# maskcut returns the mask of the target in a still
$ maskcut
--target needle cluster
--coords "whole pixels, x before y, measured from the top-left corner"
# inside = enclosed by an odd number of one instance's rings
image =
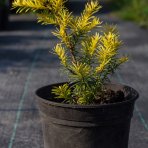
[[[103,25],[99,18],[95,14],[99,11],[101,7],[98,0],[91,0],[87,2],[83,11],[80,16],[74,16],[65,6],[66,0],[14,0],[13,4],[13,8],[17,10],[18,13],[27,12],[31,11],[37,14],[38,22],[39,22],[45,25],[52,24],[57,28],[52,32],[54,36],[60,39],[60,42],[56,45],[54,49],[54,53],[58,56],[62,64],[68,72],[68,76],[72,85],[69,85],[68,83],[58,87],[53,88],[52,92],[56,95],[56,98],[63,99],[66,103],[83,104],[92,104],[99,94],[103,93],[104,89],[104,85],[108,79],[109,75],[111,75],[120,65],[128,60],[127,57],[119,57],[118,52],[120,47],[122,43],[119,38],[119,35],[117,31],[115,26]]]

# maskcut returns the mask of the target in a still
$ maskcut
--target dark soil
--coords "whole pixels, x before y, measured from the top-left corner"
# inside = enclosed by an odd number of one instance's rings
[[[107,104],[121,102],[125,100],[126,99],[123,91],[122,90],[114,91],[110,89],[103,91],[102,93],[98,95],[97,99],[95,99],[94,103],[99,104]]]

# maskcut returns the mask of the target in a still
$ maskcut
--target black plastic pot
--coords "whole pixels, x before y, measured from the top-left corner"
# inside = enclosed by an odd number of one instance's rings
[[[134,105],[135,101],[138,97],[138,93],[132,88],[127,86],[111,84],[106,86],[114,90],[123,89],[127,100],[123,102],[110,104],[106,105],[74,105],[66,104],[55,102],[54,96],[50,93],[53,86],[57,86],[61,84],[56,84],[47,86],[41,88],[36,91],[38,104],[40,111],[40,113],[42,120],[44,139],[44,148],[128,148],[128,143],[130,124],[131,118],[133,114]]]

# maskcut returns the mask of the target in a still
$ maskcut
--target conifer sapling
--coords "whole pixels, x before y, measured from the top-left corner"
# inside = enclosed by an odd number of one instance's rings
[[[119,38],[118,32],[115,26],[109,25],[103,25],[99,18],[95,14],[101,9],[100,3],[96,0],[91,0],[86,3],[85,7],[80,16],[76,16],[71,13],[65,6],[66,0],[14,0],[13,4],[13,8],[17,10],[18,13],[27,12],[33,12],[37,14],[37,18],[40,23],[44,25],[48,25],[50,24],[56,27],[55,31],[52,32],[54,36],[60,39],[60,41],[53,50],[55,54],[59,57],[62,66],[64,67],[68,74],[71,84],[67,83],[58,87],[53,88],[52,91],[58,99],[64,100],[65,103],[82,104],[91,104],[95,102],[100,99],[99,103],[105,103],[105,100],[102,100],[101,96],[105,93],[105,89],[104,84],[108,81],[109,77],[120,65],[129,59],[125,56],[119,57],[119,49],[122,43]]]

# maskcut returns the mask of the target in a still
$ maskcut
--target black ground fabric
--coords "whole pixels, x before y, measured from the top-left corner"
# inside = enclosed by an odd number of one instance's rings
[[[50,52],[58,40],[52,36],[51,32],[54,28],[51,26],[42,26],[36,23],[35,17],[32,15],[19,15],[11,14],[8,29],[9,30],[0,32],[0,148],[43,148],[43,139],[41,125],[41,121],[35,100],[35,91],[36,89],[45,85],[66,81],[66,79],[59,70],[60,65],[57,57],[51,54]],[[124,22],[107,12],[107,13],[101,12],[103,13],[98,14],[102,20],[113,24],[117,24],[120,34],[120,36],[124,43],[121,53],[129,55],[129,62],[122,66],[112,78],[112,81],[132,86],[141,94],[136,104],[133,118],[132,118],[129,142],[129,148],[148,148],[148,97],[147,99],[148,84],[148,30],[139,28],[136,24],[129,22]],[[78,1],[73,3],[73,7],[71,8],[81,7],[81,1],[78,6]],[[78,12],[78,8],[74,10]],[[75,13],[79,15],[79,12]]]

